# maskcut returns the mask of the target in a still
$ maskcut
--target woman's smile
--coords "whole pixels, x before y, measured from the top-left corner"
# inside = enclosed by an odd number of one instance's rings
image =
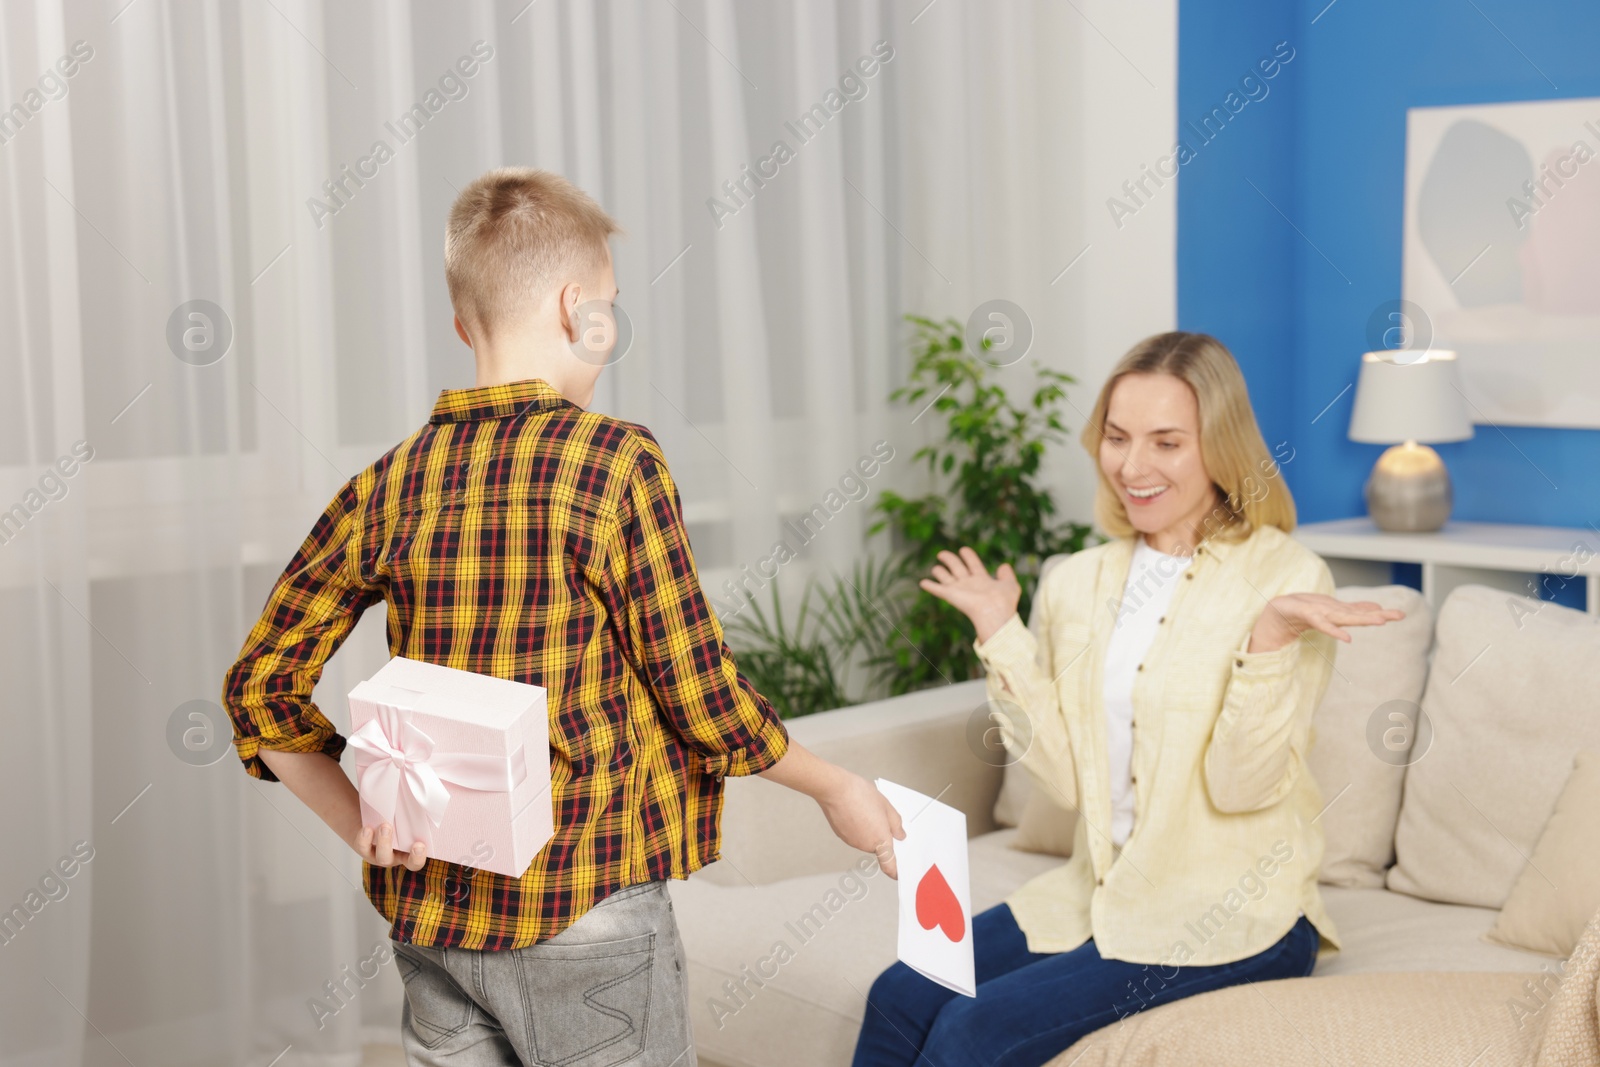
[[[1124,487],[1124,491],[1129,503],[1140,506],[1147,506],[1164,493],[1170,487],[1165,485],[1139,488],[1129,487]]]

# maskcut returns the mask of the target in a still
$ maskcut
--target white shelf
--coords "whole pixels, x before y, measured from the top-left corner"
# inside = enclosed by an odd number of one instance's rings
[[[1327,560],[1337,585],[1382,585],[1391,583],[1390,563],[1408,563],[1421,565],[1423,594],[1436,611],[1453,588],[1465,584],[1479,584],[1532,598],[1540,575],[1557,576],[1545,580],[1546,590],[1557,588],[1561,580],[1584,588],[1586,612],[1600,617],[1600,531],[1592,527],[1552,527],[1452,521],[1434,533],[1392,533],[1379,530],[1368,517],[1300,525],[1293,536]]]

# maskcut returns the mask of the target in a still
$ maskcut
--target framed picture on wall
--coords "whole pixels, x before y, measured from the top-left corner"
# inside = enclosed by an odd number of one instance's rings
[[[1481,105],[1411,108],[1407,113],[1403,263],[1403,312],[1397,316],[1387,347],[1426,347],[1457,350],[1464,391],[1474,423],[1600,429],[1600,97]]]

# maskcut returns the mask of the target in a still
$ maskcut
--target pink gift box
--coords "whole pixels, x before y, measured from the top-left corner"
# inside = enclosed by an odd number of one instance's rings
[[[389,821],[395,828],[395,847],[406,851],[416,839],[428,842],[428,856],[513,877],[520,877],[553,833],[546,692],[545,688],[396,656],[373,676],[350,691],[351,725],[348,746],[353,752],[364,826],[376,826]]]

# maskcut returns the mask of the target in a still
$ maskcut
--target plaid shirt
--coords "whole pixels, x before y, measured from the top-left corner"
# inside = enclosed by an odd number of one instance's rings
[[[278,579],[223,686],[239,756],[253,777],[277,780],[258,756],[261,749],[341,755],[346,741],[311,700],[321,670],[370,604],[387,602],[389,649],[396,655],[547,687],[555,832],[520,879],[430,858],[421,871],[365,865],[366,891],[399,942],[496,950],[526,946],[556,935],[611,892],[648,879],[682,878],[718,857],[723,775],[755,774],[785,754],[789,735],[769,702],[740,675],[698,581],[676,489],[658,443],[646,427],[580,409],[541,379],[441,392],[428,424],[343,486]]]

